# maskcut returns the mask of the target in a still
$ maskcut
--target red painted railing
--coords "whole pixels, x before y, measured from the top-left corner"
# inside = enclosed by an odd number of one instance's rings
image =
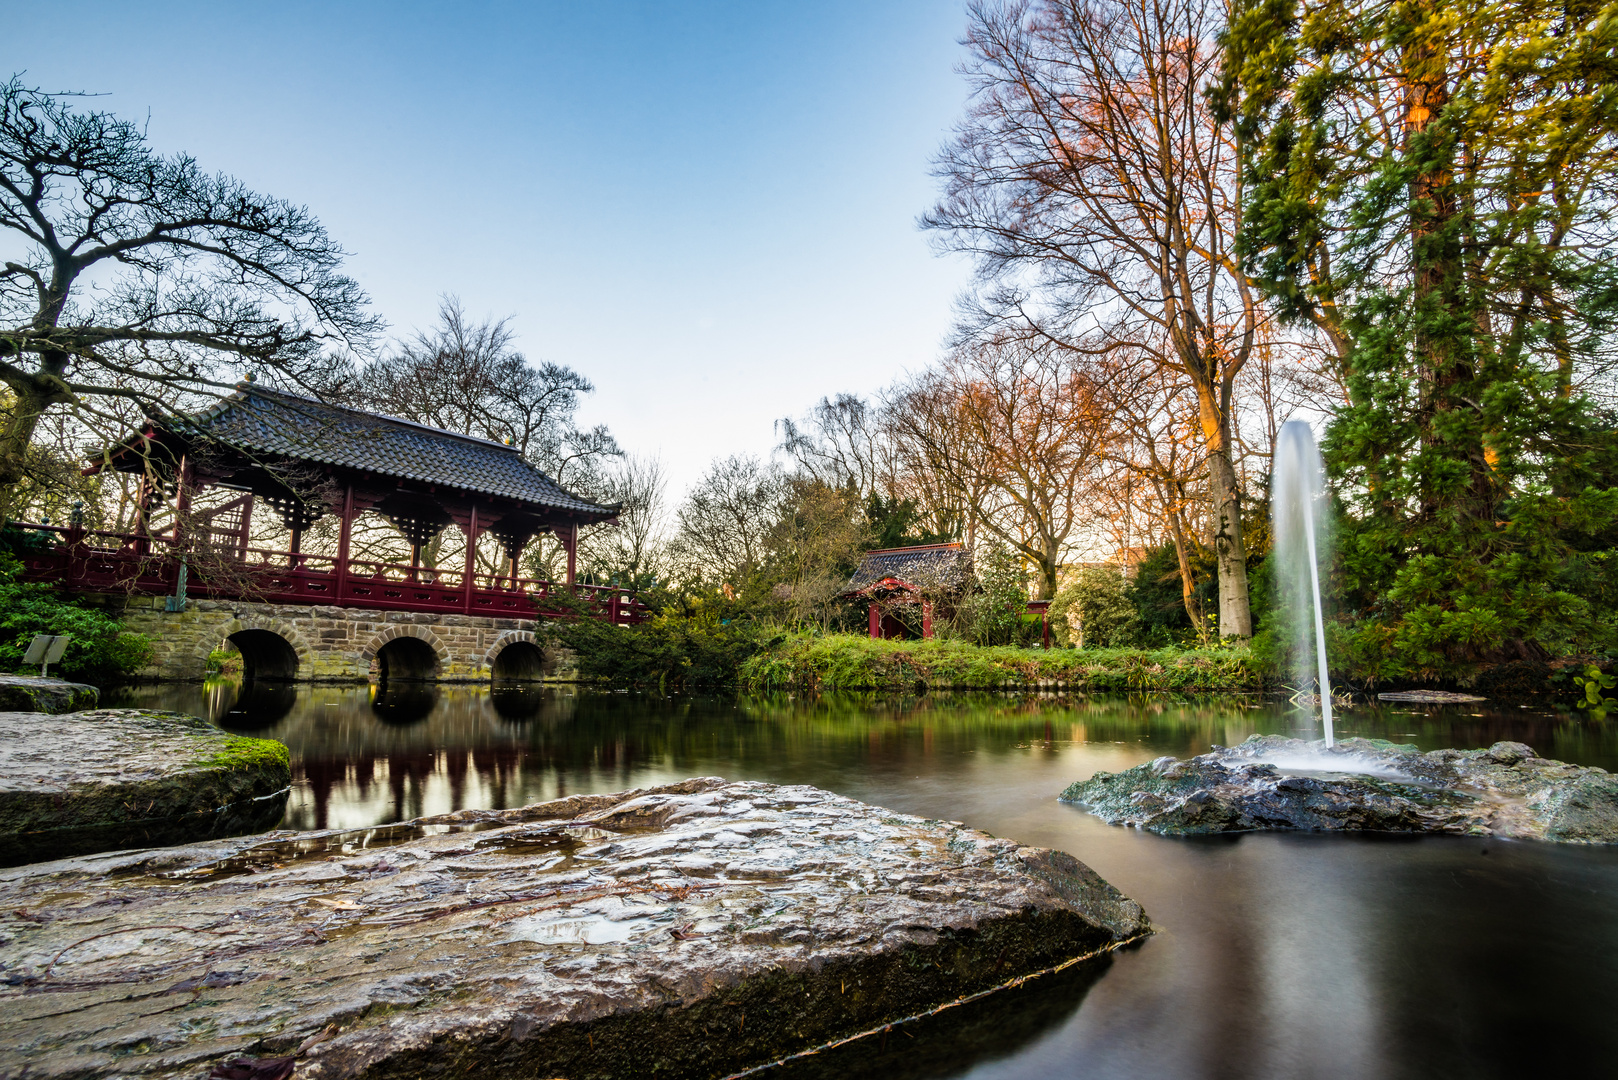
[[[430,568],[349,559],[346,574],[338,573],[337,559],[330,556],[247,548],[242,554],[194,553],[187,559],[186,595],[199,598],[240,600],[278,604],[313,604],[417,612],[533,619],[561,614],[548,600],[568,594],[568,586],[543,580],[476,573],[468,590],[463,570]],[[17,527],[55,537],[55,545],[24,555],[24,580],[56,583],[75,591],[175,596],[181,561],[166,538],[21,523]],[[606,586],[576,585],[571,590],[599,619],[624,626],[647,619],[647,607],[630,591]]]

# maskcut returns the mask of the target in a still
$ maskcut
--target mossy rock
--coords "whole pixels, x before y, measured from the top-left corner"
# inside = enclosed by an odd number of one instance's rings
[[[0,675],[0,712],[14,712],[60,714],[95,708],[99,700],[99,690],[91,685],[58,679],[19,675]]]
[[[94,710],[54,716],[0,712],[0,742],[8,750],[0,763],[0,863],[15,863],[124,847],[175,843],[273,828],[283,812],[291,775],[287,748],[277,741],[233,736],[194,716],[143,710]]]

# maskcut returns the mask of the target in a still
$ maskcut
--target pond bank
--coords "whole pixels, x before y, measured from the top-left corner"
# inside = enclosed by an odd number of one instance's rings
[[[1145,691],[1229,692],[1263,689],[1266,682],[1247,646],[1223,646],[1207,649],[1042,649],[976,646],[964,642],[936,640],[886,640],[850,635],[795,635],[768,646],[741,662],[739,682],[749,690],[873,690],[911,693],[917,690],[1055,690],[1092,692]]]

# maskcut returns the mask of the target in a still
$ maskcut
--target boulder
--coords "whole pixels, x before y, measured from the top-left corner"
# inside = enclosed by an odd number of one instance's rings
[[[1483,750],[1426,752],[1381,740],[1349,739],[1333,747],[1275,736],[1254,736],[1237,748],[1223,748],[1183,761],[1167,757],[1115,774],[1103,772],[1067,787],[1060,800],[1081,805],[1110,823],[1130,825],[1169,835],[1276,829],[1454,833],[1581,843],[1618,843],[1618,779],[1604,770],[1540,758],[1525,744],[1503,741]]]
[[[660,788],[564,799],[512,811],[467,811],[364,832],[295,833],[69,860],[0,873],[0,947],[7,983],[0,987],[0,1075],[200,1077],[219,1064],[294,1057],[299,1080],[344,1077],[713,1077],[913,1017],[1059,967],[1100,956],[1151,931],[1142,909],[1067,854],[997,839],[958,824],[892,813],[817,789],[702,778]]]
[[[291,778],[287,747],[276,741],[233,736],[198,718],[181,714],[136,710],[96,710],[57,715],[0,712],[0,865],[124,847],[190,841],[272,828],[282,817]]]
[[[26,712],[58,714],[95,708],[99,700],[99,690],[92,685],[56,679],[21,675],[0,675],[0,712]]]

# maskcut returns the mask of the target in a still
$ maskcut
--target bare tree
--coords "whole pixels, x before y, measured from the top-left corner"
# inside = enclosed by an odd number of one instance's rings
[[[0,483],[9,498],[26,469],[25,458],[42,415],[58,406],[120,420],[105,401],[124,398],[155,414],[182,396],[217,386],[222,364],[246,360],[301,386],[319,374],[326,349],[366,348],[379,326],[357,284],[339,272],[343,252],[305,207],[254,192],[232,177],[205,174],[189,155],[162,156],[150,148],[142,128],[104,112],[77,110],[72,95],[53,95],[25,86],[15,77],[0,86],[0,268],[0,379],[16,397],[0,431]]]
[[[1057,350],[1038,342],[1008,339],[957,349],[939,365],[897,386],[886,402],[889,430],[901,449],[899,455],[948,486],[965,505],[975,523],[1022,554],[1037,567],[1039,598],[1054,597],[1062,554],[1081,531],[1098,520],[1091,503],[1091,490],[1111,428],[1092,379]]]
[[[1251,634],[1238,478],[1231,451],[1235,380],[1249,360],[1267,315],[1233,251],[1241,219],[1237,151],[1206,103],[1204,89],[1217,78],[1223,9],[1208,0],[1039,0],[973,5],[968,39],[973,98],[967,117],[938,163],[946,195],[924,221],[945,248],[974,254],[986,285],[976,323],[997,334],[1022,333],[1095,358],[1121,353],[1173,373],[1193,391],[1209,479],[1219,577],[1221,635]]]
[[[780,419],[775,426],[782,439],[777,449],[791,457],[800,472],[832,488],[849,488],[865,499],[874,494],[891,495],[892,471],[888,442],[883,437],[881,412],[856,395],[841,393],[831,398],[822,398],[802,420]]]
[[[368,408],[416,422],[510,444],[563,485],[575,486],[587,495],[600,496],[608,480],[602,470],[606,462],[622,453],[604,426],[581,431],[574,422],[582,397],[595,389],[588,380],[570,368],[553,363],[532,364],[516,348],[509,318],[472,321],[456,296],[442,297],[436,326],[418,332],[358,372],[360,393]]]
[[[787,482],[779,516],[766,535],[772,596],[787,609],[793,623],[814,622],[824,630],[829,629],[836,610],[836,603],[869,540],[870,531],[863,514],[859,493],[852,485],[832,486],[816,478],[796,477]]]
[[[622,508],[615,527],[591,530],[581,538],[580,556],[589,573],[624,584],[639,587],[664,573],[667,515],[667,477],[659,457],[626,456],[612,469],[607,482],[607,501]]]
[[[768,534],[780,517],[787,485],[780,471],[752,456],[735,455],[715,461],[687,496],[679,510],[677,542],[682,556],[701,577],[738,587],[763,569],[768,553]]]

